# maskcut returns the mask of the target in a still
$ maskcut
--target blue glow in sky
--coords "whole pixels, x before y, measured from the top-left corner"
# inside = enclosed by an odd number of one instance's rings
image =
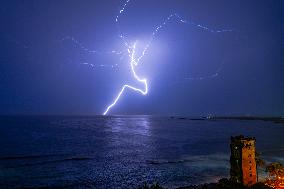
[[[1,26],[0,85],[0,114],[102,114],[110,104],[114,101],[124,85],[132,86],[141,91],[126,90],[111,110],[111,114],[147,114],[170,115],[284,115],[284,61],[282,53],[284,49],[283,1],[260,1],[256,2],[238,1],[213,1],[161,0],[131,0],[120,15],[119,13],[126,1],[108,0],[110,1],[62,1],[58,2],[42,1],[13,1],[1,2]],[[141,95],[146,89],[145,83],[133,78],[133,69],[131,69],[131,52],[126,52],[135,44],[135,56],[133,63],[140,62],[135,67],[135,72],[141,80],[147,78],[148,90],[147,96]],[[163,27],[153,39],[153,34],[161,24]],[[171,15],[175,15],[166,24],[162,23]],[[146,47],[147,51],[143,58],[139,59]]]

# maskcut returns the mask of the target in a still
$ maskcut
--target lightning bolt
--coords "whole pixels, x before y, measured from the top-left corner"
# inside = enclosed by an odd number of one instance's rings
[[[101,55],[104,54],[112,54],[120,56],[121,61],[126,54],[129,58],[129,62],[133,78],[138,82],[143,84],[144,88],[137,88],[128,84],[124,84],[119,92],[116,96],[113,101],[106,109],[102,114],[105,115],[114,107],[121,97],[126,90],[126,89],[130,89],[143,95],[147,95],[148,91],[148,84],[146,78],[140,78],[136,73],[135,69],[140,63],[142,58],[146,55],[149,48],[159,33],[170,21],[175,19],[176,22],[183,24],[189,25],[201,30],[214,33],[232,32],[234,30],[228,29],[212,29],[208,27],[185,19],[176,13],[171,14],[165,18],[163,22],[154,29],[152,33],[148,42],[145,46],[140,56],[136,56],[136,51],[137,41],[133,44],[129,43],[126,37],[122,31],[120,25],[120,19],[121,15],[125,12],[127,6],[131,0],[126,0],[119,11],[115,18],[115,21],[118,32],[118,36],[122,41],[126,49],[122,51],[110,50],[112,51],[103,51],[91,50],[87,48],[81,43],[72,37],[68,36],[61,40],[67,40],[67,39],[72,41],[79,47],[83,50],[89,53],[93,53]],[[186,80],[200,80],[208,78],[213,78],[218,76],[221,70],[223,65],[213,74],[208,76],[193,78],[194,77],[183,78]],[[117,63],[113,65],[98,64],[93,64],[85,62],[81,64],[87,65],[93,67],[107,67],[114,68],[119,66]]]
[[[121,32],[120,27],[119,20],[120,16],[125,10],[130,0],[126,0],[121,9],[115,19],[117,27],[119,32],[119,36],[122,40],[124,44],[128,49],[128,51],[130,59],[130,64],[133,76],[137,81],[144,84],[144,90],[125,84],[120,91],[113,101],[106,109],[102,115],[106,115],[112,107],[114,107],[121,96],[127,88],[131,89],[142,94],[143,95],[147,95],[148,91],[148,87],[147,80],[146,78],[141,79],[136,73],[135,71],[135,67],[139,64],[140,60],[145,56],[147,51],[151,45],[155,38],[162,28],[168,24],[168,22],[174,18],[179,22],[185,24],[191,25],[199,28],[200,29],[208,31],[213,33],[230,32],[233,30],[214,30],[200,24],[195,23],[182,18],[182,17],[175,13],[170,15],[166,18],[162,24],[158,25],[152,33],[151,37],[149,41],[145,46],[144,50],[142,52],[141,56],[137,58],[135,58],[135,51],[137,42],[136,41],[132,47],[131,47],[127,41],[125,35]],[[218,76],[219,69],[213,76],[211,77],[215,77]],[[198,78],[202,80],[202,77]]]
[[[125,86],[124,84],[122,88],[114,100],[112,104],[109,105],[103,114],[104,115],[106,115],[111,108],[116,104],[120,97],[127,88],[131,89],[142,94],[142,95],[146,95],[148,92],[148,88],[147,79],[143,78],[142,80],[137,74],[136,75],[135,68],[138,64],[139,59],[137,59],[135,58],[135,54],[136,46],[137,42],[135,42],[133,46],[128,49],[128,51],[130,59],[130,64],[133,77],[139,82],[144,84],[144,90],[137,88],[134,87],[126,84]]]

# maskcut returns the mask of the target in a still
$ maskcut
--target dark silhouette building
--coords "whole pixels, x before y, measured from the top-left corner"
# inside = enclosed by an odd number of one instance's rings
[[[255,184],[257,181],[257,174],[255,156],[255,138],[245,137],[241,135],[235,137],[231,137],[231,153],[230,162],[231,166],[230,173],[231,178],[230,179],[234,182],[241,183],[249,186]]]

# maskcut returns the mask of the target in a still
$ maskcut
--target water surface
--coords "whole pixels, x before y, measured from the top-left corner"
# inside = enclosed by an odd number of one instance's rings
[[[223,177],[229,177],[230,136],[240,134],[257,137],[257,149],[267,161],[279,161],[284,163],[284,141],[283,137],[284,125],[267,121],[249,120],[194,120],[187,118],[183,119],[168,117],[146,116],[119,116],[109,117],[91,116],[87,117],[41,116],[1,116],[0,121],[0,188],[29,188],[48,187],[77,188],[136,188],[146,182],[150,183],[157,181],[162,185],[170,188],[207,182],[214,182]]]

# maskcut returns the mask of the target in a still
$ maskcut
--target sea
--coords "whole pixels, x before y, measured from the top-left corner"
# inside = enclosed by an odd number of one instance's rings
[[[189,117],[151,116],[0,116],[0,189],[35,188],[123,188],[137,188],[146,183],[150,184],[156,183],[167,188],[174,188],[205,183],[216,182],[222,178],[229,178],[230,164],[230,137],[240,135],[256,137],[256,150],[267,163],[276,161],[284,163],[284,124],[271,121],[232,119],[204,119]],[[260,177],[265,177],[265,170],[260,170]]]

